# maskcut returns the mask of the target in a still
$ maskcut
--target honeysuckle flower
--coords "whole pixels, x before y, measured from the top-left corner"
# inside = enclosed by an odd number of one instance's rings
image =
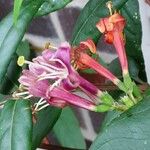
[[[99,31],[105,35],[105,39],[107,43],[112,44],[113,44],[117,52],[121,66],[123,75],[124,83],[127,89],[127,93],[129,94],[131,99],[136,102],[136,101],[133,96],[132,93],[137,97],[139,96],[137,95],[141,95],[140,92],[140,91],[133,81],[132,81],[130,77],[128,67],[128,63],[125,48],[125,41],[124,37],[123,32],[125,25],[125,18],[115,11],[113,15],[112,6],[112,2],[110,1],[106,4],[110,12],[110,16],[105,18],[100,19],[100,20],[96,25]]]
[[[114,13],[114,14],[108,17],[100,19],[100,20],[96,25],[96,26],[101,33],[104,33],[106,42],[110,44],[113,44],[118,54],[118,55],[121,65],[123,73],[123,75],[127,75],[128,73],[128,65],[127,58],[125,50],[125,42],[123,34],[123,32],[125,25],[125,20],[123,16],[122,16],[118,13]]]
[[[43,105],[40,109],[50,105],[58,107],[63,107],[69,104],[75,105],[89,110],[95,111],[96,109],[96,105],[92,102],[78,96],[67,91],[62,87],[55,86],[54,88],[53,84],[50,84],[48,79],[39,80],[38,75],[40,74],[35,74],[35,72],[31,70],[25,70],[24,69],[23,74],[19,79],[20,84],[21,82],[23,92],[18,93],[14,93],[14,96],[24,96],[25,100],[26,98],[35,97],[39,97],[40,99],[40,101],[36,104],[39,104],[35,107],[42,105]]]
[[[89,82],[87,81],[83,78],[75,71],[71,65],[70,58],[70,47],[68,43],[64,43],[56,50],[58,51],[53,51],[47,50],[43,51],[42,55],[35,58],[34,58],[32,62],[25,60],[23,56],[19,57],[18,62],[18,63],[21,67],[24,63],[27,64],[29,69],[23,71],[23,75],[19,78],[19,82],[21,83],[21,92],[17,93],[13,93],[15,97],[20,96],[24,96],[24,98],[36,97],[40,97],[41,98],[37,105],[38,106],[45,104],[45,105],[40,108],[43,108],[49,105],[47,103],[54,105],[53,106],[63,107],[69,104],[71,104],[79,106],[83,108],[91,110],[95,110],[96,109],[96,105],[94,104],[100,103],[100,99],[99,101],[98,98],[102,93],[102,92]],[[89,101],[74,94],[67,92],[76,88],[80,88],[90,96],[93,98],[93,102]]]
[[[80,51],[80,44],[79,47],[73,47],[72,49],[72,53],[74,53],[74,56],[72,58],[74,61],[78,66],[80,68],[81,65],[84,65],[96,71],[100,74],[105,77],[111,81],[121,89],[121,90],[126,91],[126,89],[122,82],[107,69],[100,64],[94,59],[87,54],[87,50],[89,46],[90,51],[93,51],[90,49],[94,47],[94,51],[93,49],[94,53],[96,50],[95,51],[95,46],[92,45],[95,45],[93,41],[91,39],[90,41],[90,45],[89,43],[89,39],[88,41],[86,41],[82,42],[82,46],[84,43],[86,46],[85,49],[81,49]],[[88,42],[88,44],[85,44],[87,42]],[[91,43],[92,46],[90,46]]]
[[[82,70],[87,69],[90,67],[86,65],[82,63],[81,64],[79,60],[78,62],[78,54],[81,52],[88,53],[90,56],[90,54],[94,54],[96,53],[96,49],[95,45],[92,40],[92,39],[89,38],[85,41],[81,41],[79,46],[72,48],[71,53],[71,60],[73,61],[71,61],[75,69],[80,69]]]

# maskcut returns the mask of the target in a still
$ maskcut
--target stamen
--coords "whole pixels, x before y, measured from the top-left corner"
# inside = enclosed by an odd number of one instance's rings
[[[57,81],[52,84],[49,90],[50,91],[55,87],[59,86],[62,80],[63,79],[58,79]]]
[[[47,91],[46,92],[46,96],[49,97],[49,92],[53,90],[55,87],[59,86],[61,82],[63,79],[59,79],[53,83],[50,87],[50,89],[49,87]]]
[[[19,56],[18,61],[17,59],[17,63],[19,66],[23,66],[25,62],[25,60],[24,56]]]
[[[66,70],[68,70],[65,64],[59,59],[50,59],[50,61],[54,61],[55,63],[55,61],[60,63]],[[61,69],[61,68],[60,67],[60,69]]]
[[[106,6],[109,10],[111,16],[113,13],[112,11],[113,5],[112,1],[108,1],[106,4]]]
[[[38,110],[37,109],[41,104],[42,101],[45,101],[44,98],[41,98],[38,102],[34,104],[35,106],[34,110]]]
[[[19,97],[20,96],[29,94],[29,92],[27,90],[26,92],[22,92],[18,93],[14,92],[12,96],[15,97]]]
[[[49,106],[49,104],[46,104],[44,105],[38,109],[36,110],[39,111]]]
[[[59,49],[58,48],[54,46],[49,42],[48,41],[45,45],[45,49],[50,49],[51,48],[55,50]]]
[[[32,97],[33,97],[33,95],[29,95],[25,97],[24,98],[24,99],[28,99]]]
[[[41,64],[37,63],[36,63],[25,60],[25,63],[29,65],[32,65],[36,67],[36,66],[39,67],[40,67],[49,72],[57,71],[61,70],[57,68],[49,64],[48,64],[41,62],[39,63]]]
[[[42,110],[43,109],[50,105],[49,104],[48,105],[46,100],[44,100],[44,98],[42,98],[38,101],[38,103],[35,104],[34,112]],[[43,105],[43,106],[40,107],[39,109],[39,107],[40,105]],[[46,103],[46,104],[45,103]],[[44,105],[43,104],[44,104]]]
[[[77,64],[75,63],[73,66],[75,70],[78,70],[79,68]]]
[[[51,67],[49,69],[51,68],[56,71],[63,70],[63,68],[58,68],[50,64],[44,63],[45,62],[40,62],[40,64],[38,64],[42,66],[43,65],[47,67]],[[51,61],[52,61],[52,60],[51,59]]]
[[[53,74],[49,74],[43,75],[38,77],[38,81],[44,80],[47,79],[52,79],[61,78],[62,79],[67,78],[67,76],[68,74],[64,72],[60,72],[62,73]]]

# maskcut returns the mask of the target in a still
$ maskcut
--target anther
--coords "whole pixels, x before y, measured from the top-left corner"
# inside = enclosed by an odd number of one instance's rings
[[[58,48],[54,46],[49,42],[48,41],[45,45],[45,49],[52,49],[57,50]]]
[[[112,1],[108,1],[106,4],[106,6],[109,10],[111,16],[113,14],[112,11],[113,6]]]
[[[17,59],[17,63],[19,66],[23,66],[25,62],[25,60],[24,56],[19,56],[18,61]]]

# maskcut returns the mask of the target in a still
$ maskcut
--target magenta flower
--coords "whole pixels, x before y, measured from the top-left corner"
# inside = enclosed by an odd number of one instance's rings
[[[23,75],[19,78],[19,82],[21,83],[21,88],[20,93],[14,93],[14,97],[22,96],[26,99],[32,97],[39,97],[40,99],[36,106],[37,110],[40,105],[44,105],[39,109],[42,109],[50,104],[54,106],[61,107],[63,107],[69,104],[75,105],[83,108],[91,110],[96,111],[96,107],[97,106],[95,105],[101,101],[97,101],[97,96],[101,96],[102,92],[89,82],[87,81],[78,74],[72,67],[70,63],[70,47],[68,43],[64,43],[59,47],[57,51],[55,51],[45,50],[42,54],[42,55],[37,57],[33,59],[33,62],[27,61],[21,56],[18,60],[18,65],[22,65],[25,63],[29,65],[29,69],[23,71]],[[94,101],[92,102],[85,99],[70,92],[68,92],[77,88],[81,89],[94,99]],[[94,102],[96,101],[96,104]]]

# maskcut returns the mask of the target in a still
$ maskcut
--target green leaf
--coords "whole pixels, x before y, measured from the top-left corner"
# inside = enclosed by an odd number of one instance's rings
[[[93,150],[130,150],[128,149],[137,150],[149,150],[150,144],[150,127],[149,129],[150,123],[150,96],[149,96],[127,111],[121,114],[115,113],[110,117],[110,116],[106,119],[108,119],[103,126],[101,133],[98,136],[92,145],[90,149]]]
[[[139,73],[139,77],[144,81],[146,81],[146,76],[144,63],[143,56],[141,49],[142,32],[140,16],[139,11],[139,5],[138,0],[128,0],[128,2],[123,7],[121,10],[122,14],[126,19],[125,35],[126,39],[126,49],[127,55],[132,57],[137,63],[139,67],[140,72]]]
[[[0,94],[0,105],[4,104],[5,102],[9,100],[11,96],[9,95]]]
[[[30,51],[28,42],[26,41],[20,43],[15,55],[13,56],[11,61],[7,70],[7,72],[4,79],[3,80],[0,86],[0,92],[4,94],[8,94],[12,92],[12,90],[16,90],[14,89],[18,88],[18,79],[22,71],[22,68],[21,67],[17,65],[17,60],[19,56],[23,56],[26,58],[24,59],[29,59],[30,55]]]
[[[37,16],[41,16],[51,13],[49,12],[53,12],[60,9],[64,8],[67,4],[71,2],[73,0],[46,0],[45,4],[44,2],[43,4],[38,11],[36,15]]]
[[[126,21],[125,33],[126,43],[126,47],[127,55],[132,56],[136,59],[141,59],[138,61],[143,61],[143,59],[141,49],[141,42],[142,32],[140,16],[139,11],[139,5],[138,0],[128,0],[128,1],[123,7],[121,10],[122,15],[125,17]]]
[[[24,56],[26,58],[24,59],[29,59],[30,57],[30,50],[29,43],[26,41],[24,41],[20,43],[16,52],[16,55],[17,53],[18,57],[20,56]]]
[[[1,66],[0,73],[0,83],[1,83],[7,71],[7,69],[11,60],[12,56],[15,52],[26,30],[27,26],[31,21],[34,16],[37,12],[40,6],[42,5],[43,1],[44,0],[34,0],[28,5],[21,8],[20,15],[16,24],[14,25],[12,22],[12,16],[11,14],[4,19],[0,24],[0,61]]]
[[[2,106],[12,97],[10,95],[6,95],[0,94],[0,106]],[[3,109],[0,109],[0,115],[2,110]]]
[[[32,148],[33,150],[37,148],[41,143],[42,139],[49,133],[58,119],[60,115],[61,111],[61,109],[56,108],[52,107],[48,107],[43,110],[37,113],[36,117],[35,117],[37,120],[35,124],[33,126],[33,131],[32,144]]]
[[[72,110],[70,110],[72,109],[68,107],[63,109],[61,115],[59,119],[55,125],[53,129],[54,133],[56,136],[58,140],[62,146],[76,149],[86,149],[86,147],[84,139],[81,133],[79,125],[77,120]]]
[[[18,17],[20,12],[20,10],[23,0],[14,0],[14,6],[13,17],[15,25],[17,22]]]
[[[15,100],[9,99],[5,105],[1,113],[0,120],[0,149],[3,150],[31,150],[32,128],[32,116],[31,112],[30,105],[29,101],[21,100]]]

